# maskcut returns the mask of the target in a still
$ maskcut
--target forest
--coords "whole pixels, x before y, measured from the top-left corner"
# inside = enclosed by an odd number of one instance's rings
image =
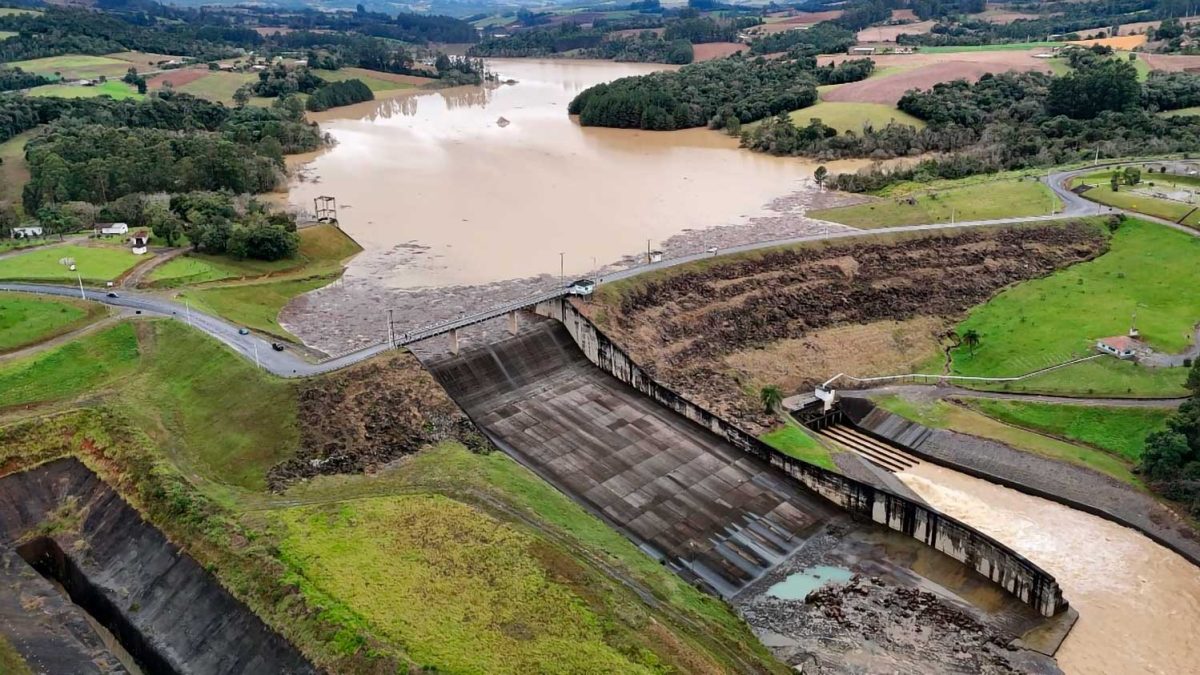
[[[25,146],[31,178],[22,196],[27,212],[34,213],[47,203],[81,201],[101,204],[134,192],[213,190],[256,193],[274,189],[281,175],[283,154],[313,150],[320,146],[321,138],[315,125],[304,123],[299,102],[274,107],[231,109],[180,93],[160,92],[143,101],[82,100],[0,96],[0,124],[9,123],[2,130],[15,134],[42,123],[50,125]]]
[[[809,55],[843,53],[856,43],[855,33],[833,22],[821,22],[804,31],[786,31],[767,35],[751,41],[750,50],[752,54],[768,54],[784,52],[794,55]]]
[[[1200,145],[1200,116],[1160,117],[1154,111],[1189,106],[1200,84],[1200,76],[1188,73],[1157,75],[1140,84],[1133,66],[1125,59],[1102,58],[1061,77],[1036,72],[987,74],[974,84],[962,80],[938,84],[926,91],[910,91],[899,100],[898,108],[928,123],[924,129],[894,123],[859,133],[834,134],[825,125],[798,127],[785,116],[776,117],[741,136],[744,147],[773,154],[810,156],[821,159],[864,157],[879,159],[937,153],[943,156],[893,171],[877,170],[831,177],[829,186],[851,191],[872,191],[898,180],[952,178],[995,171],[1055,165],[1095,156],[1143,155],[1191,150]]]
[[[370,88],[359,79],[349,79],[344,81],[328,83],[316,90],[306,101],[306,109],[310,111],[319,112],[335,107],[373,100],[374,95]]]
[[[664,39],[650,31],[628,36],[608,35],[607,29],[583,28],[573,23],[564,23],[557,26],[525,30],[504,38],[487,38],[470,48],[467,53],[474,57],[544,57],[570,52],[581,58],[595,58],[621,61],[684,64],[692,62],[694,54],[690,42],[682,39]]]
[[[728,58],[692,64],[677,71],[622,78],[610,83],[597,85],[583,91],[570,103],[569,114],[578,114],[582,125],[659,130],[669,130],[700,126],[737,131],[742,125],[782,112],[808,107],[817,101],[816,85],[865,79],[875,67],[868,58],[818,68],[813,57],[769,59],[754,57],[733,56]]]
[[[1144,451],[1139,469],[1153,490],[1169,498],[1184,503],[1193,517],[1200,516],[1200,362],[1192,364],[1185,385],[1192,395],[1167,420],[1167,429],[1149,434],[1146,439]]]

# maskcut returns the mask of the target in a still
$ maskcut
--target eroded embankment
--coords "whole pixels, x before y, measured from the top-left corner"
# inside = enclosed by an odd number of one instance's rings
[[[278,492],[297,480],[320,475],[363,473],[431,445],[450,439],[458,440],[469,448],[478,448],[486,443],[463,412],[411,353],[397,352],[324,377],[303,382],[298,393],[300,447],[295,456],[273,467],[267,476],[270,487]]]
[[[123,672],[99,664],[111,656],[82,631],[61,630],[54,625],[56,614],[78,621],[80,607],[114,633],[124,647],[151,673],[313,673],[317,672],[288,642],[265,626],[253,613],[229,594],[209,572],[171,543],[84,465],[73,459],[61,459],[0,479],[0,548],[5,550],[4,566],[0,566],[0,582],[23,600],[17,607],[0,601],[0,628],[26,660],[39,665],[56,653],[88,655],[96,667],[91,669],[81,657],[70,668],[48,672]],[[46,597],[45,586],[29,574],[33,568],[62,585],[78,608],[65,607],[65,599],[37,602],[37,596]],[[11,626],[41,625],[46,631],[22,631],[14,636]],[[17,565],[10,553],[17,552],[29,565]]]
[[[770,425],[757,403],[742,393],[749,387],[784,383],[763,381],[759,371],[738,366],[737,359],[764,347],[843,325],[888,323],[886,333],[907,332],[901,343],[922,339],[936,348],[937,336],[928,333],[947,330],[947,320],[986,300],[1009,284],[1037,277],[1103,253],[1108,243],[1099,228],[1083,221],[1061,225],[1034,226],[917,237],[899,240],[783,249],[699,265],[633,285],[607,302],[584,307],[584,311],[656,377],[717,413],[756,433]],[[801,373],[787,388],[813,384],[835,373]],[[913,320],[931,317],[943,323],[912,325]],[[801,348],[818,351],[826,347],[819,341]],[[799,352],[790,360],[802,366],[805,360]]]

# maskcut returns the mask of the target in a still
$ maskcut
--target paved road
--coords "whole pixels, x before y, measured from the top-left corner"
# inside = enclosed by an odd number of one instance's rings
[[[386,350],[387,346],[383,344],[316,363],[310,363],[291,351],[275,352],[270,341],[253,334],[241,335],[237,326],[222,319],[194,310],[190,310],[182,304],[150,295],[121,290],[116,298],[109,298],[104,290],[85,289],[83,299],[140,312],[145,315],[169,317],[189,322],[193,326],[226,344],[247,359],[274,374],[283,377],[304,377],[340,369]],[[67,297],[81,298],[81,292],[78,287],[37,284],[0,283],[0,290],[35,293]]]

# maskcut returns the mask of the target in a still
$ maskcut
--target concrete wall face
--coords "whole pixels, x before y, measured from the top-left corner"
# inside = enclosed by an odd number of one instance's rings
[[[726,440],[736,448],[768,462],[823,497],[852,513],[917,539],[974,569],[1038,610],[1043,616],[1052,616],[1066,609],[1067,604],[1055,579],[1026,558],[986,535],[929,507],[780,453],[751,435],[657,382],[568,301],[553,300],[536,305],[535,313],[561,321],[588,360],[617,379]]]

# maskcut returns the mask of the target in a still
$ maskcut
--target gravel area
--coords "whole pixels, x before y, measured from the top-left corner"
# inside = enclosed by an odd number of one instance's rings
[[[363,251],[352,270],[337,282],[294,299],[280,314],[280,324],[310,346],[333,355],[387,339],[387,314],[390,309],[398,332],[472,313],[553,287],[560,281],[553,275],[504,280],[482,285],[413,289],[387,287],[383,272],[399,265],[410,264],[428,254],[426,247],[415,241],[384,251]],[[864,196],[830,192],[817,192],[807,187],[771,201],[765,208],[772,214],[753,218],[743,223],[682,232],[659,244],[666,258],[701,252],[710,247],[724,248],[767,240],[851,230],[848,226],[807,218],[806,211],[863,202]],[[635,252],[604,266],[597,275],[643,263],[643,253]]]

